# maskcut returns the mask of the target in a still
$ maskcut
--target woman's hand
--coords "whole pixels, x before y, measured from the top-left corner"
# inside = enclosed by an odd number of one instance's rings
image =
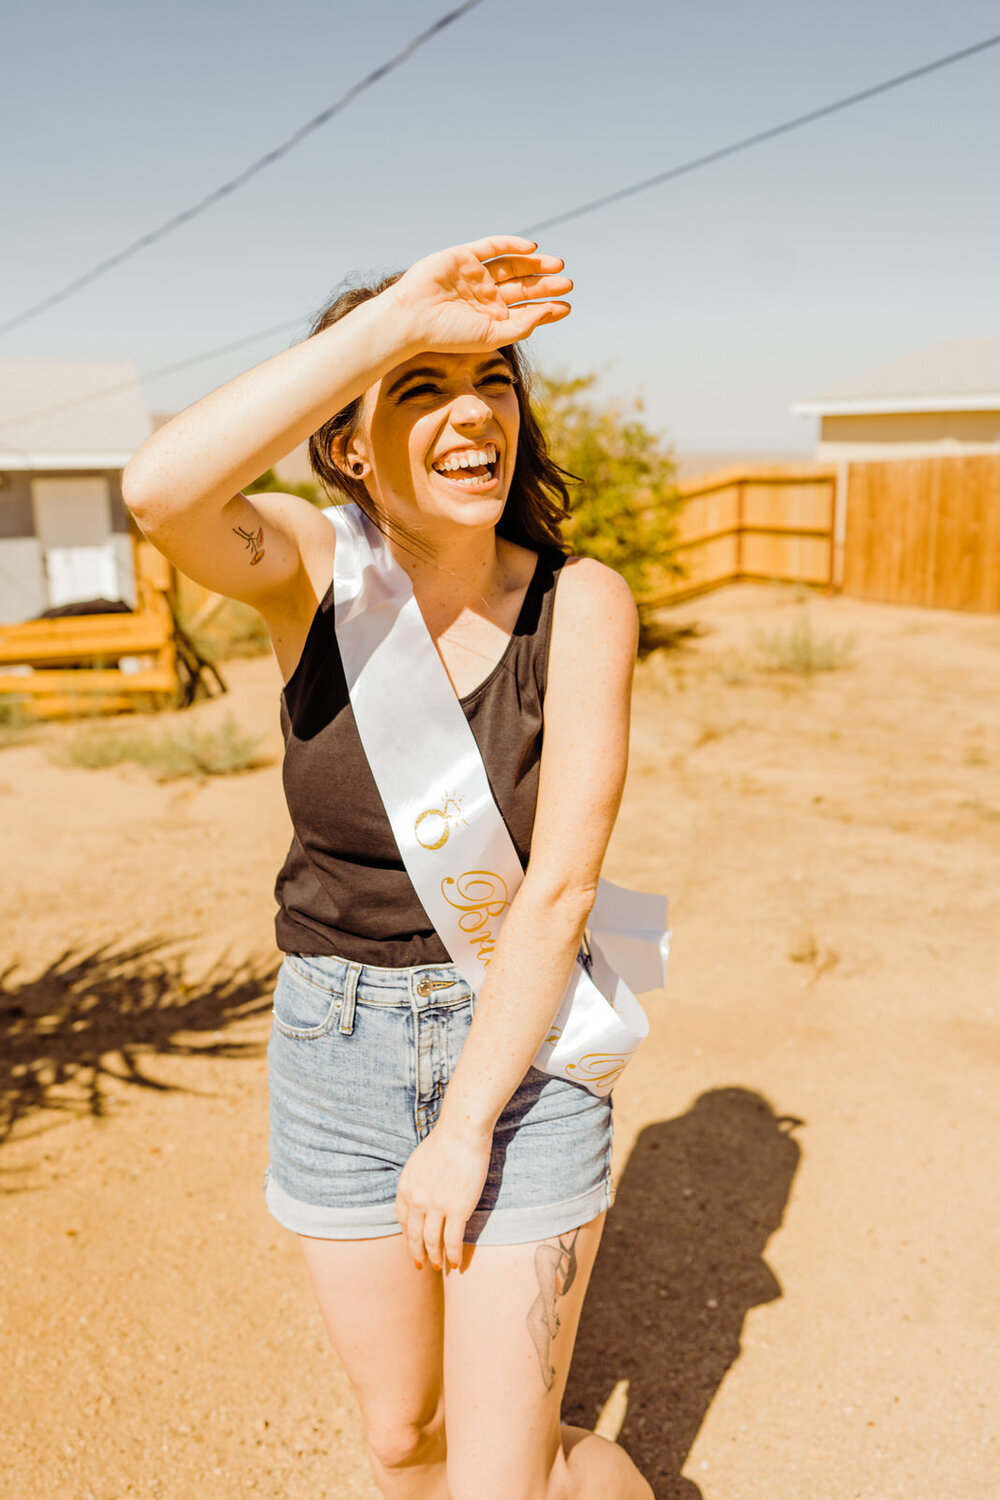
[[[573,289],[572,280],[561,273],[564,263],[560,258],[537,253],[537,242],[514,236],[496,236],[437,252],[418,261],[382,296],[398,305],[407,317],[414,346],[422,350],[455,353],[490,351],[525,338],[542,324],[561,320],[571,312],[570,304],[556,299]]]
[[[492,1138],[461,1135],[438,1123],[413,1151],[401,1173],[395,1203],[395,1211],[415,1262],[422,1266],[425,1256],[435,1268],[442,1269],[446,1262],[455,1269],[461,1267],[465,1227],[479,1201],[488,1174]]]

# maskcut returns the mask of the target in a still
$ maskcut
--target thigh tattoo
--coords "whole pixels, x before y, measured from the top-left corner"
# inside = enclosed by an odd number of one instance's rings
[[[538,1355],[545,1390],[551,1390],[555,1381],[556,1372],[550,1357],[551,1345],[562,1323],[556,1310],[557,1300],[569,1292],[577,1273],[576,1240],[580,1232],[578,1228],[569,1233],[559,1236],[555,1242],[547,1242],[536,1246],[534,1261],[540,1291],[529,1310],[526,1321],[528,1329]]]

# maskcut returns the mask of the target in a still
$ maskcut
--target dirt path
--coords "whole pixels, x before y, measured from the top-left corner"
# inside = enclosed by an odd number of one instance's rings
[[[571,1378],[566,1417],[592,1424],[605,1405],[664,1500],[996,1500],[1000,1449],[991,1393],[1000,1383],[1000,1220],[995,1167],[1000,1140],[1000,619],[893,609],[743,586],[673,612],[705,630],[680,652],[652,657],[638,674],[630,784],[606,869],[611,878],[672,893],[674,938],[669,991],[648,998],[655,1032],[615,1093],[617,1200],[602,1247]],[[217,781],[155,785],[141,769],[91,771],[52,764],[47,751],[73,731],[0,751],[0,869],[3,879],[0,1106],[20,1113],[0,1154],[3,1261],[0,1337],[4,1366],[0,1491],[11,1500],[235,1500],[373,1500],[353,1402],[312,1303],[295,1241],[264,1212],[268,980],[273,967],[271,884],[288,835],[277,765]],[[233,716],[278,755],[275,674],[268,660],[232,663],[230,698],[194,711],[202,722]],[[764,670],[765,632],[786,632],[807,613],[817,637],[853,633],[851,664],[813,677]]]

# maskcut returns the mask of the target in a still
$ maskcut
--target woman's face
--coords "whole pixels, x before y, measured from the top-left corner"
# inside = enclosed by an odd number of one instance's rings
[[[371,466],[364,482],[387,515],[412,531],[435,532],[440,526],[494,527],[500,519],[514,471],[519,427],[519,411],[512,367],[501,353],[479,354],[419,354],[394,369],[365,394],[360,423],[349,445],[348,457],[356,453]]]

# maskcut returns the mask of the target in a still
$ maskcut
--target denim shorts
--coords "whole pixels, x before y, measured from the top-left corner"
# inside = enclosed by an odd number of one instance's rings
[[[269,1164],[265,1177],[266,1205],[278,1222],[299,1234],[328,1239],[367,1239],[401,1232],[394,1206],[399,1175],[412,1151],[432,1128],[472,1020],[476,1001],[453,964],[394,969],[365,966],[336,957],[286,955],[278,975],[268,1053],[270,1119]],[[588,1222],[611,1204],[612,1101],[531,1067],[503,1110],[495,1127],[487,1183],[465,1231],[466,1243],[505,1244],[543,1240]]]

